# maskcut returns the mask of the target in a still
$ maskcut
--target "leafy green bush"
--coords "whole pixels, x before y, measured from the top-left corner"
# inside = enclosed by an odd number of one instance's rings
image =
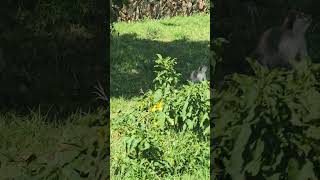
[[[140,106],[135,108],[132,112],[125,114],[113,124],[112,128],[120,130],[123,134],[123,139],[125,154],[118,155],[114,155],[115,160],[113,161],[112,168],[115,176],[122,178],[151,178],[169,176],[175,174],[183,174],[195,172],[198,169],[209,169],[209,145],[208,141],[209,133],[209,86],[208,82],[204,82],[197,84],[190,83],[181,87],[177,87],[180,75],[174,70],[175,60],[169,57],[165,58],[158,54],[158,58],[155,62],[156,76],[154,80],[155,90],[147,92],[140,100]]]
[[[315,64],[310,63],[310,60],[303,61],[295,65],[296,69],[289,72],[278,70],[269,71],[257,63],[249,60],[252,67],[255,72],[255,76],[250,76],[235,74],[228,78],[222,91],[213,94],[213,115],[212,120],[215,125],[214,132],[212,135],[214,158],[213,173],[217,179],[224,179],[228,178],[237,179],[309,179],[320,179],[319,135],[320,129],[319,124],[320,110],[319,73],[320,66]]]
[[[207,81],[203,81],[202,83],[198,84],[189,83],[189,85],[184,85],[179,89],[176,87],[179,79],[180,74],[175,72],[174,68],[172,67],[176,64],[175,59],[171,59],[170,57],[164,58],[160,55],[158,55],[158,59],[156,61],[157,65],[154,67],[158,68],[156,72],[156,77],[154,81],[156,90],[147,94],[147,104],[151,104],[154,108],[158,105],[163,106],[163,110],[155,112],[160,128],[164,129],[166,125],[168,129],[172,128],[176,130],[181,130],[184,132],[186,129],[191,130],[198,130],[205,134],[209,135],[209,119],[208,115],[209,107],[209,98],[210,96],[209,85]]]

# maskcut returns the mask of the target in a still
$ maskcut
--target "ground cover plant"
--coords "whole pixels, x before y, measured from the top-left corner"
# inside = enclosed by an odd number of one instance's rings
[[[112,37],[111,46],[111,102],[110,106],[111,118],[111,178],[116,179],[209,179],[209,85],[207,81],[196,84],[186,81],[192,71],[202,64],[209,65],[209,15],[194,15],[189,17],[176,17],[159,20],[148,20],[132,23],[114,23],[115,32]]]

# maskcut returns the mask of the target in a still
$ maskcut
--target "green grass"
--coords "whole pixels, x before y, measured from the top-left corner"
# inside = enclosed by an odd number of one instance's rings
[[[200,165],[195,169],[182,173],[177,172],[160,177],[156,175],[152,175],[145,172],[139,175],[130,170],[127,174],[123,174],[115,176],[115,169],[118,165],[117,162],[121,162],[126,158],[123,140],[125,132],[131,129],[137,128],[137,126],[123,122],[122,116],[131,112],[138,106],[138,101],[141,96],[141,91],[145,92],[153,87],[154,69],[156,54],[160,54],[164,57],[169,56],[173,58],[177,58],[176,70],[182,74],[182,79],[181,84],[185,84],[191,72],[200,65],[209,65],[209,32],[210,22],[209,15],[195,15],[188,17],[179,17],[167,18],[159,20],[146,20],[138,22],[122,22],[114,24],[116,32],[113,35],[111,42],[111,105],[110,109],[111,113],[111,161],[112,165],[111,174],[112,179],[135,179],[143,177],[148,177],[154,179],[209,179],[209,166]],[[165,152],[164,156],[169,157],[175,157],[187,156],[196,154],[197,147],[201,149],[209,152],[209,142],[197,142],[197,138],[193,137],[191,132],[186,135],[176,134],[172,133],[156,136],[160,139],[164,141]],[[183,155],[178,153],[185,151]],[[173,142],[177,145],[173,147]],[[149,133],[157,133],[151,131]]]
[[[182,40],[185,38],[191,41],[209,41],[210,32],[209,28],[210,20],[210,15],[200,15],[198,14],[193,16],[188,17],[178,16],[171,18],[166,18],[159,20],[146,20],[139,22],[132,22],[128,23],[124,22],[116,23],[115,28],[119,33],[119,35],[132,34],[136,34],[138,39],[152,39],[164,42],[170,42],[176,40]],[[152,35],[156,34],[157,36]]]
[[[156,54],[177,58],[178,65],[176,66],[177,71],[181,72],[184,80],[188,79],[191,72],[201,64],[209,64],[208,55],[209,57],[209,32],[210,22],[209,15],[195,15],[188,17],[176,17],[159,20],[145,20],[141,22],[129,23],[120,22],[114,25],[117,32],[113,36],[111,42],[111,94],[113,97],[122,96],[131,97],[139,95],[140,89],[145,90],[150,89],[154,76],[153,67]]]

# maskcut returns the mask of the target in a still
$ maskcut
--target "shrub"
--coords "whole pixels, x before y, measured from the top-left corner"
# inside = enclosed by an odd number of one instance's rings
[[[319,166],[320,160],[319,155],[319,120],[320,98],[318,77],[319,65],[311,64],[309,60],[304,61],[296,65],[297,69],[289,72],[278,70],[269,71],[253,61],[249,60],[250,63],[255,72],[255,76],[249,76],[236,74],[228,78],[223,90],[214,94],[213,101],[214,102],[212,111],[214,112],[212,119],[215,125],[214,132],[212,135],[214,158],[214,173],[217,179],[223,179],[227,178],[238,179],[246,179],[250,178],[257,179],[319,179]]]
[[[190,83],[181,87],[177,87],[180,75],[174,68],[176,61],[170,57],[164,58],[159,54],[155,66],[156,77],[154,80],[154,89],[146,93],[140,100],[140,106],[134,109],[132,112],[123,114],[122,118],[117,120],[113,128],[120,129],[124,133],[125,155],[117,155],[116,159],[113,163],[114,174],[123,178],[135,177],[133,178],[152,178],[175,174],[191,173],[197,169],[204,168],[209,168],[209,146],[208,142],[209,128],[209,82],[204,82],[197,84]]]

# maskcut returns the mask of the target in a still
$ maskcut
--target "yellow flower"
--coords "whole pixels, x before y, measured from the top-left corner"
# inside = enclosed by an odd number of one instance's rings
[[[158,103],[151,108],[152,113],[153,112],[159,110],[157,111],[162,111],[163,109],[163,102],[162,101]]]

